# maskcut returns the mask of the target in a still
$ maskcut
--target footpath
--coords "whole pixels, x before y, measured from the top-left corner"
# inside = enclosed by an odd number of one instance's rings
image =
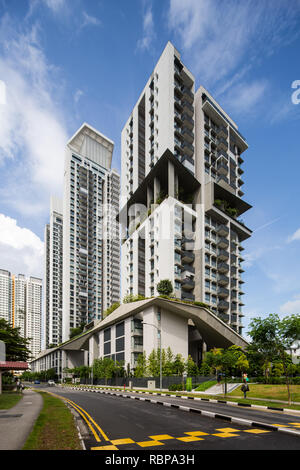
[[[18,404],[11,408],[6,410],[0,410],[0,450],[21,450],[23,447],[34,425],[36,420],[40,413],[43,406],[43,399],[41,395],[29,389],[25,389],[23,392],[23,397],[18,403]]]

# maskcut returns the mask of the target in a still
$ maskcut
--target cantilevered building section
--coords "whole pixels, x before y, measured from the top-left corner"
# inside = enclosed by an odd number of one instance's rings
[[[194,77],[182,62],[179,52],[168,42],[122,132],[122,193],[120,217],[122,228],[122,298],[129,294],[157,295],[156,287],[159,280],[169,278],[172,282],[175,296],[183,300],[204,302],[210,306],[211,310],[238,332],[242,331],[241,319],[242,313],[241,242],[251,235],[251,231],[239,220],[239,216],[251,207],[242,198],[242,152],[248,148],[246,142],[239,132],[236,125],[202,87],[195,94]]]
[[[200,87],[195,95],[196,121],[195,134],[197,143],[195,156],[196,166],[196,177],[201,183],[201,199],[204,204],[204,213],[200,224],[203,228],[204,244],[198,260],[198,266],[202,275],[199,281],[199,294],[205,303],[210,305],[211,310],[238,332],[242,333],[243,282],[242,275],[243,249],[242,242],[251,236],[251,230],[246,227],[241,217],[251,207],[243,198],[243,153],[248,147],[246,140],[240,132],[236,124],[204,88]]]
[[[45,291],[43,310],[44,308],[43,321],[43,325],[44,335],[43,339],[45,342],[44,347],[47,348],[51,345],[56,345],[62,342],[62,312],[63,294],[62,295],[63,286],[63,204],[61,200],[55,197],[51,197],[50,204],[50,223],[46,225],[44,238],[45,246],[45,257],[44,264],[45,268],[44,281],[44,293]]]
[[[111,302],[119,301],[119,281],[120,265],[118,225],[114,222],[119,205],[119,176],[116,171],[110,169],[114,145],[113,142],[87,124],[83,124],[67,144],[65,159],[63,223],[63,277],[64,281],[63,290],[63,340],[69,339],[70,329],[101,318],[103,310],[110,306]]]

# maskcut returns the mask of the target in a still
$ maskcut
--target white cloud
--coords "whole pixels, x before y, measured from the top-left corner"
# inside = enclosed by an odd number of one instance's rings
[[[244,82],[232,87],[228,93],[223,101],[225,105],[234,113],[249,113],[255,110],[259,104],[263,97],[266,92],[268,84],[265,80],[256,80],[255,82],[249,83]]]
[[[300,240],[300,228],[296,230],[292,235],[288,237],[287,241],[289,242],[287,243],[294,241]]]
[[[43,263],[44,245],[38,236],[29,229],[18,226],[17,221],[10,217],[0,213],[0,250],[1,268],[6,269],[15,274],[22,274],[43,277]]]
[[[29,210],[32,203],[32,214],[36,215],[36,206],[48,207],[50,193],[60,193],[63,175],[64,150],[67,139],[67,134],[64,121],[63,112],[57,103],[60,90],[57,79],[58,72],[47,60],[38,39],[39,28],[35,25],[28,31],[19,31],[7,15],[0,23],[0,37],[5,37],[4,45],[0,53],[0,62],[1,78],[6,84],[6,105],[0,106],[0,165],[2,165],[2,183],[0,193],[1,201],[16,206],[18,201]]]
[[[101,25],[101,21],[97,18],[88,14],[84,11],[83,10],[82,17],[83,15],[83,20],[81,24],[81,29],[86,27],[89,26],[99,26]]]
[[[247,0],[240,2],[233,0],[222,2],[218,0],[170,0],[169,15],[169,27],[181,40],[181,46],[193,67],[194,73],[200,77],[204,85],[209,82],[211,86],[233,73],[238,73],[238,68],[246,58],[247,64],[260,61],[263,55],[271,55],[277,47],[285,45],[299,35],[296,19],[300,9],[300,4],[297,0],[288,4],[266,0],[262,2]]]
[[[76,90],[76,91],[74,95],[74,100],[76,104],[77,104],[80,99],[84,94],[85,93],[81,90],[80,89]]]
[[[148,6],[145,12],[143,19],[143,36],[140,40],[139,38],[137,45],[138,49],[143,50],[149,50],[149,49],[154,38],[155,37],[154,26],[153,16],[151,6]]]
[[[295,296],[294,300],[287,301],[287,302],[280,306],[280,312],[287,315],[298,314],[300,313],[300,296]]]

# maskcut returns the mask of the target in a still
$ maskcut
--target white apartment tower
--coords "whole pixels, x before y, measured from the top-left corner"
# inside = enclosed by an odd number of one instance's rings
[[[12,285],[14,313],[13,322],[13,326],[20,328],[20,333],[22,337],[26,337],[26,283],[27,281],[25,276],[21,274],[17,276],[12,276]]]
[[[2,318],[8,322],[12,323],[12,283],[11,274],[8,270],[0,269],[0,318]]]
[[[50,204],[50,222],[46,225],[44,237],[45,250],[44,269],[45,267],[44,278],[44,293],[45,291],[43,310],[43,335],[44,347],[47,348],[51,345],[59,345],[62,341],[62,315],[63,293],[62,294],[63,285],[63,204],[61,200],[55,197],[51,197]]]
[[[120,298],[120,263],[119,230],[116,218],[119,207],[119,175],[115,170],[111,170],[111,165],[114,143],[88,124],[83,124],[67,144],[65,158],[63,214],[63,341],[69,339],[70,329],[92,321],[101,319],[103,311]]]
[[[247,148],[247,144],[234,122],[202,86],[195,94],[195,81],[193,75],[182,63],[179,52],[168,42],[122,131],[122,181],[120,221],[122,226],[121,297],[131,294],[140,294],[147,297],[157,295],[156,287],[159,280],[168,278],[172,281],[175,296],[185,301],[198,301],[208,304],[211,310],[238,332],[242,331],[242,292],[241,242],[250,236],[251,232],[237,217],[252,206],[242,200],[242,154]]]
[[[41,326],[42,304],[42,279],[33,277],[28,278],[26,284],[26,327],[25,331],[26,335],[26,338],[30,339],[29,345],[28,347],[34,357],[38,355],[41,350]]]
[[[42,280],[39,278],[31,277],[27,278],[21,274],[15,276],[6,270],[0,269],[0,317],[8,321],[13,328],[20,328],[20,336],[30,339],[29,348],[31,352],[32,356],[36,356],[41,350],[41,325],[42,303]]]

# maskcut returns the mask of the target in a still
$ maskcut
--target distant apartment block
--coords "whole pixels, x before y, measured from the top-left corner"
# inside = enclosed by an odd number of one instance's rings
[[[116,219],[119,207],[120,182],[118,173],[110,168],[114,146],[113,142],[87,124],[83,124],[69,141],[66,148],[65,161],[63,209],[63,300],[62,333],[63,340],[68,340],[71,328],[76,327],[101,319],[103,311],[120,298],[120,260],[119,229]]]
[[[26,338],[30,338],[29,348],[31,352],[34,357],[41,351],[41,325],[42,303],[42,280],[34,277],[30,277],[26,283]]]
[[[41,351],[41,324],[42,302],[42,280],[38,278],[32,277],[27,278],[21,274],[15,276],[6,270],[0,269],[0,318],[3,318],[7,321],[15,328],[20,328],[20,334],[24,337],[30,339],[29,348],[34,357]]]
[[[43,338],[44,342],[43,347],[47,348],[51,345],[56,345],[62,342],[62,314],[63,292],[63,204],[61,200],[51,196],[50,207],[50,223],[46,225],[44,237],[44,255],[45,253],[44,266],[45,270],[44,275],[44,293],[43,316]]]
[[[157,295],[156,287],[159,280],[167,278],[172,281],[175,296],[182,300],[199,301],[206,303],[215,314],[241,335],[243,311],[242,242],[251,236],[251,232],[238,217],[251,207],[243,198],[243,183],[242,154],[248,147],[236,124],[202,86],[195,93],[195,81],[193,75],[183,64],[179,52],[168,42],[122,131],[122,175],[120,220],[122,228],[122,248],[121,271],[122,298],[128,294]]]

